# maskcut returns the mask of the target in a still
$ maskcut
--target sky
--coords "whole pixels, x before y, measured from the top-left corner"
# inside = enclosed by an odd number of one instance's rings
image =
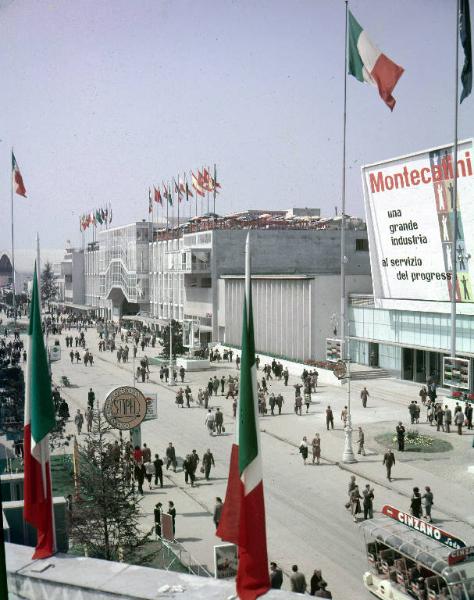
[[[222,191],[216,202],[216,212],[223,214],[248,209],[283,209],[293,207],[319,207],[323,215],[332,215],[341,204],[344,79],[345,2],[339,0],[0,0],[0,248],[10,246],[11,147],[22,173],[29,198],[14,197],[16,248],[34,248],[36,231],[44,247],[63,248],[67,240],[80,244],[79,215],[111,202],[114,226],[148,218],[148,187],[215,162]],[[374,43],[405,70],[394,92],[397,103],[392,114],[373,87],[347,77],[347,212],[364,217],[360,166],[454,140],[456,0],[352,0],[348,6]],[[474,94],[462,103],[459,113],[459,139],[473,136]],[[180,207],[188,215],[189,205]]]

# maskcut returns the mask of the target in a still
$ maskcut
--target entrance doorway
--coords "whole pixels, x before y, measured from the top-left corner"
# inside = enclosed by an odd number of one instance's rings
[[[411,348],[402,348],[402,379],[418,382],[425,384],[430,377],[439,384],[441,370],[442,354],[437,352],[428,351]]]
[[[376,343],[369,342],[369,366],[372,367],[378,367],[379,365],[379,345],[380,344]]]

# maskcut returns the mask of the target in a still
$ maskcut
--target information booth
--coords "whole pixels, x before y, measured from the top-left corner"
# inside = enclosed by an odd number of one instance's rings
[[[455,558],[461,547],[456,537],[446,538],[444,532],[423,521],[422,532],[410,528],[403,524],[383,516],[365,521],[361,524],[364,534],[369,569],[363,576],[365,587],[377,597],[392,600],[418,599],[423,600],[474,600],[474,567],[473,556],[466,556],[461,559]],[[454,545],[449,547],[450,539]]]

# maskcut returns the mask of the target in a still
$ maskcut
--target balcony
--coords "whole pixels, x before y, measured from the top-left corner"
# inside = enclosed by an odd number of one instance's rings
[[[192,274],[203,273],[210,273],[210,252],[202,251],[187,251],[182,253],[181,257],[182,259],[180,271],[184,273]]]

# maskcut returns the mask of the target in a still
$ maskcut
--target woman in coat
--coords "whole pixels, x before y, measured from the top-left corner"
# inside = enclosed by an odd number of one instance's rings
[[[299,447],[299,451],[301,454],[305,465],[306,465],[306,461],[308,457],[308,445],[306,436],[304,436],[302,441],[301,442]]]
[[[413,494],[411,498],[411,502],[410,507],[412,515],[420,519],[422,515],[422,498],[418,487],[413,487]]]
[[[357,522],[357,518],[356,515],[362,512],[361,509],[360,499],[362,499],[362,495],[361,497],[357,484],[352,490],[350,494],[351,513],[353,517],[354,522]]]

